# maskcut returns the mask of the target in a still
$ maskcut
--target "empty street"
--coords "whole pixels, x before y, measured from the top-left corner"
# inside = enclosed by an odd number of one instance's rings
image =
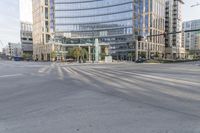
[[[56,63],[22,62],[0,61],[0,133],[91,133],[200,133],[200,62],[173,64],[142,64],[128,63],[96,64],[76,64]]]

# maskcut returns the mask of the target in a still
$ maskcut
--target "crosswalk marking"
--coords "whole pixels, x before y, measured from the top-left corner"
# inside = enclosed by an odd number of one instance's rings
[[[137,75],[135,76],[145,77],[150,79],[154,79],[166,81],[175,83],[184,84],[188,85],[188,84],[192,85],[196,85],[199,86],[200,84],[200,83],[189,81],[185,80],[181,80],[172,78],[168,78],[160,76],[156,76],[148,74],[145,74],[133,72],[117,71],[120,72],[122,72],[128,74]]]
[[[48,74],[53,70],[51,69],[55,68],[55,63],[53,63],[49,66],[46,66],[39,69],[38,72],[39,73],[44,73]]]
[[[66,67],[62,67],[62,69],[64,69],[67,73],[72,74],[72,72],[68,69]]]
[[[64,79],[64,75],[62,71],[61,67],[58,66],[57,68],[59,79],[63,80]]]
[[[16,77],[24,75],[20,73],[21,74],[17,74],[5,75],[0,75],[0,78],[12,77]]]
[[[50,66],[45,66],[47,67],[44,67],[38,70],[39,73],[44,73],[49,67]]]

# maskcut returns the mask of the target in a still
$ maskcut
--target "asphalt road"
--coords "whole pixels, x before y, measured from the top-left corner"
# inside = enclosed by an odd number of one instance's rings
[[[93,64],[86,64],[82,65],[76,64],[20,62],[10,62],[0,61],[0,133],[200,133],[200,62],[191,63],[169,64],[136,64],[126,63],[101,65]]]

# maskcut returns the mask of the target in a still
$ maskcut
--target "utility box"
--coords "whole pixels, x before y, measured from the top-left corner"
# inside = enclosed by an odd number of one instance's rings
[[[188,59],[190,60],[194,59],[194,55],[188,55]]]
[[[105,56],[105,63],[112,63],[113,59],[112,60],[112,56]]]

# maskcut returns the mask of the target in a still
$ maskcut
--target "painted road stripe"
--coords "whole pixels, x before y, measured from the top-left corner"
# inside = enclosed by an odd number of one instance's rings
[[[44,73],[47,69],[48,71],[49,66],[45,66],[45,67],[39,69],[38,72],[40,73]]]
[[[24,74],[13,74],[11,75],[0,75],[0,79],[1,78],[14,77],[21,76]]]
[[[170,82],[184,84],[189,85],[193,85],[200,86],[200,83],[189,81],[182,79],[177,79],[164,77],[151,75],[147,74],[138,73],[130,72],[118,71],[121,72],[128,74],[132,74],[137,76],[144,77],[151,79],[152,77],[152,79],[156,79]]]
[[[57,66],[58,76],[59,74],[59,79],[63,80],[64,79],[64,75],[62,69],[61,71],[61,67]]]

